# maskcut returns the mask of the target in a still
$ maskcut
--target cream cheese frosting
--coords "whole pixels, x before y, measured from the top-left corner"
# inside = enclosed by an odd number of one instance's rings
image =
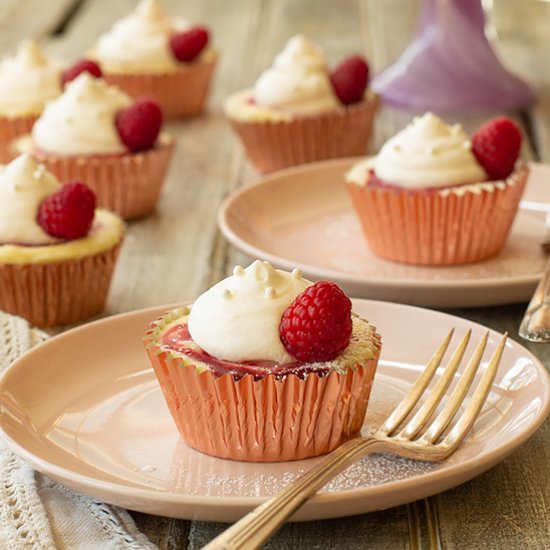
[[[37,221],[37,214],[41,201],[60,189],[60,184],[53,174],[46,170],[28,155],[21,155],[6,165],[0,165],[0,243],[17,243],[29,245],[37,245],[54,243],[60,241],[44,231]]]
[[[373,161],[372,166],[377,177],[386,182],[405,188],[435,188],[482,182],[488,179],[486,172],[478,163],[473,153],[470,139],[460,124],[448,126],[439,118],[430,112],[421,117],[417,117],[403,130],[387,141]]]
[[[168,42],[173,33],[185,31],[191,27],[189,22],[179,18],[169,17],[162,8],[157,0],[142,0],[131,14],[118,21],[109,31],[100,38],[90,54],[94,58],[99,61],[107,72],[139,72],[158,73],[178,70],[181,64],[173,55]]]
[[[45,152],[67,155],[117,154],[127,152],[127,149],[120,139],[115,123],[115,115],[121,110],[131,105],[133,101],[130,97],[114,86],[109,86],[101,79],[95,78],[85,71],[66,86],[64,93],[58,98],[48,104],[43,113],[33,126],[32,137],[34,145]]]
[[[61,92],[61,69],[59,65],[45,57],[39,47],[32,41],[26,41],[20,45],[15,55],[4,59],[0,64],[0,114],[10,118],[28,115],[39,115],[46,102],[59,96]]]
[[[234,269],[233,275],[216,284],[197,299],[192,307],[188,322],[189,331],[194,341],[206,352],[219,359],[240,362],[254,360],[268,360],[283,364],[294,360],[284,347],[279,337],[279,326],[283,313],[296,297],[312,283],[302,277],[299,271],[295,270],[291,273],[274,269],[269,263],[257,260],[245,269],[239,266]]]
[[[322,52],[303,36],[297,35],[290,39],[281,53],[276,57],[272,67],[266,70],[257,81],[253,89],[253,94],[255,101],[259,107],[268,107],[300,114],[308,114],[325,112],[337,109],[340,104],[334,93],[330,82],[326,59]]]

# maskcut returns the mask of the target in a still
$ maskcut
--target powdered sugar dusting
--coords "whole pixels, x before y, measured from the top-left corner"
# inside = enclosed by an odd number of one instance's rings
[[[193,478],[192,472],[188,470],[179,470],[178,474],[174,476],[172,489],[181,492],[192,495],[225,496],[238,494],[243,497],[261,497],[271,495],[282,489],[308,471],[311,466],[305,466],[303,461],[299,467],[297,463],[286,463],[289,470],[276,473],[261,473],[262,465],[249,464],[249,472],[236,475],[213,471],[209,475],[204,477],[204,484],[190,483]],[[350,490],[366,488],[407,479],[430,472],[438,466],[434,463],[415,461],[386,454],[374,454],[364,458],[351,466],[331,481],[321,492],[336,493]]]

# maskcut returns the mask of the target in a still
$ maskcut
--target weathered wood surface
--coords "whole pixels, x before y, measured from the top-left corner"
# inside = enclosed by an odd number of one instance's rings
[[[412,19],[401,16],[402,26],[393,43],[386,35],[385,51],[378,39],[375,51],[370,35],[374,1],[285,0],[164,0],[170,12],[208,24],[221,54],[209,112],[191,121],[169,124],[168,129],[178,140],[177,150],[160,204],[154,216],[130,224],[105,315],[147,306],[190,299],[226,274],[233,265],[244,258],[226,243],[215,226],[217,207],[228,193],[255,177],[221,113],[221,101],[229,93],[251,84],[291,35],[301,31],[324,48],[332,62],[353,51],[375,52],[378,64],[384,55],[394,57],[399,34],[410,28]],[[343,519],[287,525],[265,546],[272,549],[315,548],[332,549],[385,548],[550,548],[550,486],[549,471],[550,425],[548,421],[529,442],[504,462],[470,482],[432,498],[385,511]],[[12,50],[21,39],[32,36],[41,40],[52,54],[69,60],[80,56],[113,21],[127,13],[136,2],[129,0],[4,0],[0,6],[0,54]],[[530,159],[550,161],[550,73],[544,68],[550,39],[546,31],[550,5],[536,1],[499,0],[493,15],[504,53],[537,85],[540,100],[532,110],[519,116],[531,138],[524,151]],[[137,524],[160,549],[198,549],[225,527],[220,524],[181,521],[134,513]],[[525,305],[449,311],[511,334],[514,339]],[[410,115],[385,109],[377,122],[375,148],[404,124]],[[530,345],[530,349],[550,367],[550,346]],[[476,121],[467,119],[466,126],[473,126]]]

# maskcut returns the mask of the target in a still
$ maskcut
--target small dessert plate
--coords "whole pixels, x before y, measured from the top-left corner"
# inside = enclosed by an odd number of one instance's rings
[[[71,488],[108,503],[143,512],[180,518],[233,522],[316,463],[318,458],[295,462],[254,464],[213,458],[188,448],[179,437],[141,343],[149,322],[168,308],[158,307],[119,315],[72,329],[40,345],[13,363],[0,380],[0,433],[8,445],[36,469]],[[468,480],[496,464],[524,442],[540,426],[550,409],[550,380],[542,364],[521,345],[509,339],[490,398],[471,435],[452,457],[440,463],[417,462],[388,455],[369,455],[336,478],[293,516],[295,521],[329,518],[362,513],[403,504],[446,490]],[[486,329],[469,321],[438,312],[392,303],[354,300],[354,310],[375,324],[383,336],[383,349],[364,428],[377,427],[403,396],[451,326],[461,335],[470,327],[477,342]],[[486,357],[491,355],[501,336],[491,331]]]
[[[545,226],[545,212],[550,210],[550,166],[531,164],[531,172],[522,204],[505,247],[498,256],[484,261],[465,265],[440,267],[425,267],[394,263],[375,256],[368,247],[344,185],[344,174],[359,158],[348,158],[309,164],[268,175],[253,184],[238,190],[225,200],[219,210],[218,223],[228,241],[248,256],[268,260],[277,267],[285,269],[300,268],[306,277],[316,280],[325,279],[337,282],[352,296],[399,302],[430,307],[475,307],[528,301],[543,271],[545,260],[540,245]]]

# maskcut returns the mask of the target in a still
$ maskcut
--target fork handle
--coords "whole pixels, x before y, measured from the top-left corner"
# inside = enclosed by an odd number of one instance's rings
[[[546,264],[543,275],[528,306],[527,310],[520,326],[519,335],[523,338],[533,342],[544,343],[550,342],[550,256]]]
[[[347,467],[358,459],[370,453],[385,450],[385,443],[373,438],[356,438],[345,443],[326,456],[310,470],[278,493],[245,516],[205,546],[202,550],[234,550],[242,548],[257,549],[274,533],[281,527],[284,522],[314,494],[329,481]]]

